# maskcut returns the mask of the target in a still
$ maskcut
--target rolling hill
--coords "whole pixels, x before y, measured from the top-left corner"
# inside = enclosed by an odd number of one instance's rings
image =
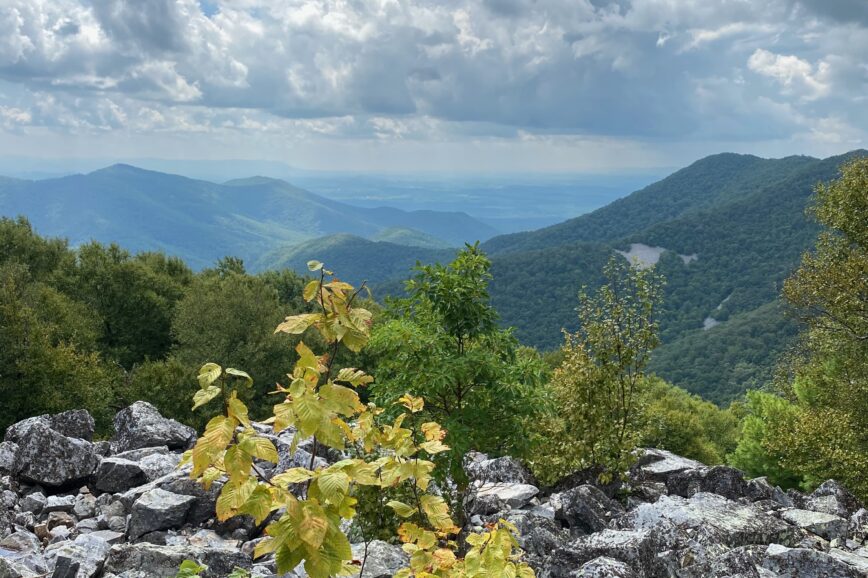
[[[787,347],[797,328],[778,299],[782,282],[796,266],[802,253],[812,246],[819,229],[805,213],[815,185],[836,177],[839,165],[851,155],[866,155],[866,151],[855,152],[822,160],[804,156],[770,160],[748,155],[724,154],[707,157],[643,189],[591,213],[536,231],[495,237],[482,244],[492,260],[492,300],[505,325],[516,327],[516,334],[524,343],[547,349],[561,344],[561,328],[576,329],[576,295],[583,284],[593,288],[601,282],[601,269],[609,256],[641,245],[658,259],[657,268],[666,278],[665,309],[660,319],[663,344],[654,357],[653,369],[676,384],[719,403],[725,403],[767,380],[778,354]],[[355,282],[365,279],[379,285],[380,295],[398,290],[397,280],[407,275],[396,264],[449,259],[450,254],[417,248],[389,246],[345,238],[332,243],[309,246],[302,252],[306,258],[319,254],[328,263],[348,265],[344,275]],[[300,254],[295,257],[298,267],[304,262]]]
[[[117,243],[130,251],[159,250],[183,257],[193,268],[202,268],[227,255],[239,256],[251,263],[278,247],[296,244],[326,235],[347,233],[363,237],[373,237],[394,229],[414,230],[421,235],[448,245],[459,245],[466,240],[485,239],[497,233],[493,228],[463,213],[426,211],[405,211],[389,208],[360,208],[327,199],[279,180],[259,177],[235,180],[220,184],[141,169],[127,165],[115,165],[88,174],[41,180],[0,179],[0,215],[9,216],[25,215],[42,235],[66,237],[74,247],[92,240]]]

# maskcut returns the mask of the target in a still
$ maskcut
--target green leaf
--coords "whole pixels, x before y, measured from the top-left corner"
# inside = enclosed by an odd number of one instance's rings
[[[322,472],[317,479],[317,484],[323,496],[331,502],[336,502],[348,492],[350,479],[348,475],[344,472],[340,470],[332,471],[329,469]]]
[[[305,287],[303,291],[303,297],[304,301],[309,302],[313,300],[319,292],[320,282],[319,280],[311,280]]]
[[[315,260],[310,260],[307,264],[308,269],[312,272],[317,271],[323,268],[323,263],[319,261]]]
[[[194,404],[191,410],[195,410],[221,394],[221,388],[216,386],[211,385],[203,389],[196,391],[193,398]]]
[[[228,368],[224,371],[228,374],[241,378],[245,379],[245,386],[249,387],[253,385],[253,380],[251,376],[246,372],[238,369],[232,368]]]
[[[409,517],[413,515],[418,511],[413,507],[405,503],[395,500],[391,500],[386,505],[394,510],[397,515],[405,518]]]
[[[202,366],[197,377],[201,389],[205,389],[216,381],[222,375],[222,367],[216,364],[209,362]]]

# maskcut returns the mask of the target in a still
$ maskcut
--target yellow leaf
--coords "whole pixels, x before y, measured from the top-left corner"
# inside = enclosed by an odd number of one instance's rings
[[[424,399],[420,397],[415,397],[409,394],[405,394],[397,401],[413,413],[417,413],[421,411],[424,407]]]
[[[209,362],[202,366],[197,377],[201,388],[204,389],[210,385],[219,378],[222,373],[222,369],[219,365]]]
[[[275,333],[280,332],[291,334],[299,334],[303,333],[311,326],[322,319],[322,315],[318,313],[310,313],[285,317],[284,321],[275,328]]]
[[[216,397],[221,394],[221,388],[216,386],[211,385],[196,391],[193,397],[194,404],[191,410],[195,410],[203,405],[204,405]]]
[[[298,526],[298,534],[300,539],[309,545],[314,548],[319,548],[322,544],[328,528],[328,520],[322,508],[318,505],[310,502],[305,502],[302,507],[302,519]]]
[[[271,480],[271,482],[278,486],[286,488],[290,484],[302,483],[314,477],[315,473],[305,468],[299,467],[291,468],[282,473],[275,475]]]
[[[416,513],[416,509],[408,504],[395,500],[390,500],[386,505],[393,509],[398,516],[406,518],[411,516]]]
[[[248,415],[248,409],[245,404],[238,399],[236,392],[233,391],[228,402],[228,412],[230,416],[238,420],[242,424],[247,427],[250,427],[250,421]]]

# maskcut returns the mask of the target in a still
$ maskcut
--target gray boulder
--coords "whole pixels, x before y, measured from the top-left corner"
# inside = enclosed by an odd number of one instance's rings
[[[128,532],[131,540],[135,540],[149,532],[179,527],[184,524],[188,513],[196,498],[175,494],[158,488],[149,491],[144,494],[133,504]]]
[[[846,563],[826,553],[815,550],[802,548],[790,548],[777,544],[770,544],[767,549],[765,558],[762,564],[764,568],[778,575],[786,577],[811,578],[858,578],[866,576]]]
[[[185,560],[190,559],[209,568],[202,574],[203,578],[223,578],[229,574],[237,567],[248,569],[252,566],[251,557],[239,551],[220,548],[203,548],[181,545],[164,546],[147,543],[113,545],[106,563],[105,571],[121,578],[174,578],[181,563]]]
[[[116,432],[116,451],[121,452],[143,448],[165,446],[171,449],[185,449],[189,447],[195,442],[196,436],[195,430],[176,421],[163,417],[155,407],[149,403],[142,401],[138,401],[117,413],[114,420],[114,425]]]
[[[671,475],[691,469],[701,468],[704,466],[700,462],[679,456],[671,452],[664,450],[650,448],[641,450],[638,460],[631,471],[631,477],[640,481],[649,481],[666,482]]]
[[[600,532],[581,537],[553,551],[539,575],[540,578],[575,578],[583,565],[601,557],[611,558],[625,565],[639,578],[649,578],[660,574],[660,566],[656,554],[659,549],[659,543],[652,532],[641,530],[615,530],[607,529]]]
[[[669,494],[688,498],[697,493],[704,492],[716,494],[734,500],[746,496],[749,492],[748,483],[744,480],[742,471],[726,466],[716,466],[709,468],[704,467],[689,469],[674,473],[666,479],[666,485]]]
[[[31,426],[37,424],[54,430],[67,437],[78,438],[91,442],[95,427],[95,421],[87,410],[72,410],[53,415],[46,414],[25,419],[8,427],[3,440],[15,443],[20,443],[22,437]]]
[[[116,493],[124,492],[132,488],[146,484],[149,480],[147,474],[138,463],[117,456],[105,458],[102,460],[93,476],[95,488],[103,492]]]
[[[843,538],[847,535],[849,523],[843,518],[830,514],[808,510],[794,509],[791,509],[781,512],[781,518],[787,522],[801,529],[805,530],[830,541],[839,538]]]
[[[555,509],[555,518],[573,531],[584,533],[590,533],[599,531],[609,527],[611,521],[625,513],[624,508],[618,503],[610,499],[599,489],[590,485],[582,485],[562,493],[557,501],[558,505]]]
[[[367,552],[363,543],[352,545],[353,558],[360,561],[364,560],[364,567],[361,573],[353,574],[361,578],[390,578],[400,569],[408,566],[409,560],[407,555],[400,546],[392,545],[379,540],[374,540],[368,544]]]
[[[722,544],[731,548],[753,544],[768,544],[774,542],[793,545],[799,538],[800,532],[776,517],[766,514],[752,506],[734,502],[716,494],[698,493],[688,499],[677,496],[664,496],[654,504],[642,504],[619,520],[618,524],[624,528],[638,530],[658,530],[670,525],[693,535],[695,540],[703,544]]]
[[[52,552],[55,562],[55,568],[52,578],[92,578],[100,576],[111,547],[108,542],[93,534],[84,534],[65,544]]]
[[[494,483],[488,482],[480,485],[471,490],[465,499],[465,510],[468,516],[479,515],[488,515],[510,509],[520,508],[526,505],[539,493],[539,489],[534,485],[515,483]]]
[[[636,578],[636,573],[626,564],[620,561],[605,556],[601,556],[583,564],[581,568],[571,575],[575,578]]]
[[[0,475],[7,475],[14,472],[16,464],[16,455],[19,449],[16,443],[9,441],[0,442]]]
[[[828,480],[822,484],[811,494],[805,499],[804,509],[827,513],[845,518],[849,518],[863,506],[856,497],[842,485],[833,480]]]
[[[527,468],[514,458],[507,456],[491,459],[485,454],[477,452],[470,452],[464,456],[463,468],[470,482],[514,483],[532,485],[537,485],[536,480]]]
[[[86,480],[94,471],[99,461],[92,444],[84,439],[68,437],[38,421],[30,424],[16,434],[19,447],[16,457],[17,470],[16,474],[21,480],[51,487],[59,487]]]

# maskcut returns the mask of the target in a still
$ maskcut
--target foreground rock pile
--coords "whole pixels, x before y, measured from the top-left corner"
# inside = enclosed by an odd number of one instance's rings
[[[472,485],[463,505],[470,530],[504,517],[521,530],[521,543],[540,578],[762,577],[849,578],[868,576],[868,513],[846,489],[830,480],[809,495],[777,489],[761,478],[746,481],[739,471],[724,466],[708,467],[661,450],[646,450],[623,487],[599,487],[578,476],[553,490],[541,489],[526,469],[509,457],[490,459],[481,454],[468,454],[464,464]],[[218,481],[207,492],[188,478],[189,470],[177,467],[182,453],[196,441],[194,430],[161,416],[153,406],[141,401],[117,413],[112,441],[93,442],[94,421],[85,410],[28,419],[9,427],[0,446],[0,578],[128,578],[173,577],[182,561],[190,558],[209,567],[205,577],[227,576],[236,566],[251,570],[254,576],[275,576],[273,560],[251,558],[261,530],[245,517],[218,524],[213,511],[222,484]],[[386,578],[407,563],[400,547],[376,541],[369,546],[364,578]],[[304,443],[291,454],[292,430],[270,437],[279,450],[280,462],[266,472],[269,476],[294,466],[308,465],[310,456]],[[352,547],[357,558],[363,558],[364,543]],[[302,569],[281,578],[304,578]]]

